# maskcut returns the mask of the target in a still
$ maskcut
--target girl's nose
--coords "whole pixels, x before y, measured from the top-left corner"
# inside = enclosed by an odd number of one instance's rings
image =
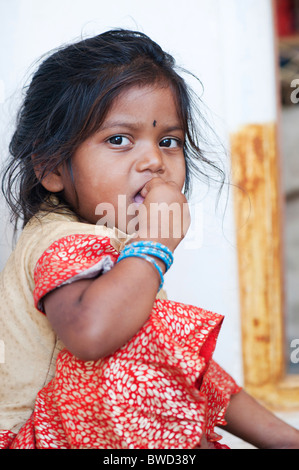
[[[148,148],[143,151],[138,157],[136,167],[137,171],[145,171],[147,170],[153,173],[164,173],[165,169],[165,163],[164,165],[163,155],[159,147],[153,147],[152,148]]]

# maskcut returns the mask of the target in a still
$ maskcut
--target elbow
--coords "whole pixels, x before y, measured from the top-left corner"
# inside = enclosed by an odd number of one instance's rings
[[[86,348],[87,347],[81,348],[76,348],[72,351],[70,351],[73,355],[74,356],[81,361],[85,362],[96,361],[103,359],[111,354],[115,351],[108,352],[110,351],[104,351],[98,350],[98,348],[97,347],[93,348],[91,344],[90,347]]]
[[[86,303],[83,304],[80,297],[73,302],[66,302],[56,299],[55,295],[46,299],[45,306],[45,311],[48,319],[53,329],[61,340],[65,348],[74,356],[82,361],[98,361],[113,353],[122,346],[126,341],[123,336],[122,329],[118,327],[115,317],[110,310],[104,309],[102,310],[92,304]],[[62,292],[58,291],[59,295]]]
[[[95,362],[103,358],[102,356],[100,357],[92,351],[81,351],[81,350],[77,352],[76,351],[72,352],[70,351],[74,357],[80,361],[85,362],[89,362],[93,361]]]
[[[70,335],[68,339],[64,343],[67,350],[74,356],[78,359],[85,362],[92,361],[97,361],[107,356],[114,351],[109,351],[105,345],[104,337],[101,333],[97,334],[94,330],[90,332],[91,331],[86,330],[82,330],[76,334]]]
[[[78,359],[85,362],[90,361],[97,361],[106,357],[114,353],[121,345],[115,343],[113,332],[100,322],[99,324],[89,323],[85,323],[79,322],[79,324],[74,323],[68,331],[67,338],[61,338],[67,350]]]
[[[67,350],[75,357],[79,360],[85,362],[92,361],[96,361],[104,357],[103,356],[103,355],[89,344],[88,346],[85,344],[81,344],[81,338],[79,338],[76,342],[70,341],[64,341],[64,345]]]

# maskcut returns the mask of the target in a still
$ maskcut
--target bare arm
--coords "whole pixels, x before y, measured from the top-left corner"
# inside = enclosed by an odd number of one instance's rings
[[[44,299],[44,306],[45,312],[53,328],[70,352],[82,360],[96,360],[112,353],[123,345],[137,333],[149,317],[155,300],[160,282],[160,277],[154,266],[147,261],[137,258],[128,258],[120,261],[109,272],[94,280],[81,280],[59,288],[48,294]],[[187,201],[175,184],[163,182],[160,178],[154,178],[145,186],[146,196],[144,201],[145,205],[159,200],[166,201],[171,205],[172,200],[182,204]],[[181,238],[172,237],[152,240],[166,244],[172,252],[184,236],[183,232]],[[153,220],[145,220],[139,219],[140,231],[145,234],[144,239],[148,239],[146,229],[154,223],[162,225],[163,221],[157,222],[157,218]],[[165,269],[163,262],[157,261],[164,273]],[[165,212],[164,217],[172,217],[171,212]],[[146,216],[150,217],[150,210]],[[182,221],[177,220],[178,225]]]
[[[232,398],[226,414],[227,425],[223,428],[232,434],[260,449],[299,449],[299,431],[281,420],[260,404],[243,390],[232,397]]]
[[[128,258],[115,265],[111,271],[93,280],[81,280],[57,289],[46,296],[44,300],[45,312],[52,326],[69,351],[82,360],[96,360],[113,352],[127,342],[142,326],[150,315],[159,285],[160,279],[154,268],[146,261],[135,258]]]

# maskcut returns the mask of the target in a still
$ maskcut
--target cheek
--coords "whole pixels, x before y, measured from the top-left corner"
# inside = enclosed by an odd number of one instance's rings
[[[178,186],[179,185],[181,189],[183,188],[186,178],[186,167],[185,160],[181,163],[180,168],[177,169]]]

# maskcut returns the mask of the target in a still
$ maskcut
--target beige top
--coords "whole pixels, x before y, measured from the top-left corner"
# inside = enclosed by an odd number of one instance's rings
[[[46,249],[55,241],[68,235],[77,234],[89,234],[109,237],[114,248],[120,252],[129,237],[116,229],[109,229],[105,227],[79,222],[75,215],[50,213],[43,216],[33,218],[25,227],[16,246],[0,276],[0,339],[4,345],[4,362],[0,364],[0,430],[9,430],[16,433],[30,416],[33,410],[35,398],[39,390],[47,384],[54,376],[57,353],[62,349],[63,345],[51,327],[46,316],[36,309],[33,301],[34,279],[34,271],[37,261]],[[165,293],[161,290],[158,298],[165,298]]]

